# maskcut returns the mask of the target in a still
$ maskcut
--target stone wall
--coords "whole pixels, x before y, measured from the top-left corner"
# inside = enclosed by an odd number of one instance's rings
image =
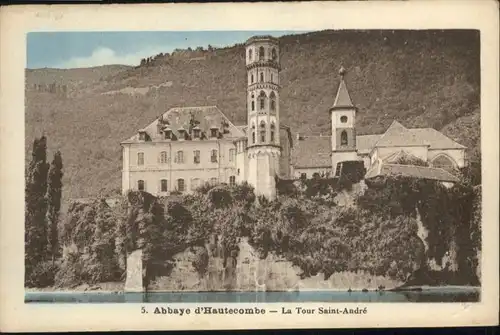
[[[242,238],[239,244],[240,251],[236,258],[228,257],[225,269],[223,265],[224,260],[218,255],[210,255],[206,274],[200,275],[192,265],[195,254],[190,248],[174,256],[175,266],[169,276],[157,278],[150,286],[148,290],[175,291],[244,291],[248,292],[269,291],[329,290],[357,290],[368,289],[373,290],[382,286],[387,289],[397,287],[403,284],[402,282],[394,281],[384,277],[370,275],[363,272],[345,272],[333,274],[328,280],[324,280],[322,272],[312,277],[301,279],[300,275],[302,271],[290,262],[271,253],[264,259],[260,259],[256,251],[251,247],[246,239]]]

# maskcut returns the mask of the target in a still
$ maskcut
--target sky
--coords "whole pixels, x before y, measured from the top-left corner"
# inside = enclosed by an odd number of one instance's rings
[[[242,43],[251,36],[267,34],[277,37],[302,32],[282,31],[236,31],[168,32],[134,32],[32,32],[27,35],[27,68],[69,68],[88,67],[112,64],[139,65],[141,59],[161,53],[171,53],[175,48],[185,49],[189,47],[194,48],[201,46],[206,49],[209,44],[215,47],[222,47]]]

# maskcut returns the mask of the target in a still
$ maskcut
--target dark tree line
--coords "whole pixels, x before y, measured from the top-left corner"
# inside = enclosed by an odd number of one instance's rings
[[[25,199],[25,283],[33,284],[40,280],[44,280],[40,276],[42,272],[47,272],[41,268],[53,266],[60,253],[57,227],[61,204],[62,178],[62,159],[60,151],[55,152],[51,165],[47,161],[47,138],[43,136],[34,140],[31,161],[26,172]]]

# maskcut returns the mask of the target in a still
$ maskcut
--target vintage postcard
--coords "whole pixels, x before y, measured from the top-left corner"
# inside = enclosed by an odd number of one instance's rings
[[[2,330],[22,331],[301,328],[491,325],[498,323],[498,44],[498,5],[495,1],[364,2],[87,6],[34,6],[1,8],[1,32],[1,282],[0,314]]]

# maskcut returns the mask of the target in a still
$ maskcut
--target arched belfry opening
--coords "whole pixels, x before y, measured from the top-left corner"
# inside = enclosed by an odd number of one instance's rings
[[[259,49],[259,60],[264,60],[265,56],[265,50],[263,46],[262,45]]]
[[[271,111],[275,111],[276,109],[276,96],[274,92],[271,92],[270,97],[270,109]]]
[[[265,92],[263,91],[261,91],[259,95],[259,108],[260,110],[264,110],[265,109],[265,105],[267,97]]]
[[[341,145],[345,146],[348,145],[348,136],[346,131],[342,131],[341,134]]]

